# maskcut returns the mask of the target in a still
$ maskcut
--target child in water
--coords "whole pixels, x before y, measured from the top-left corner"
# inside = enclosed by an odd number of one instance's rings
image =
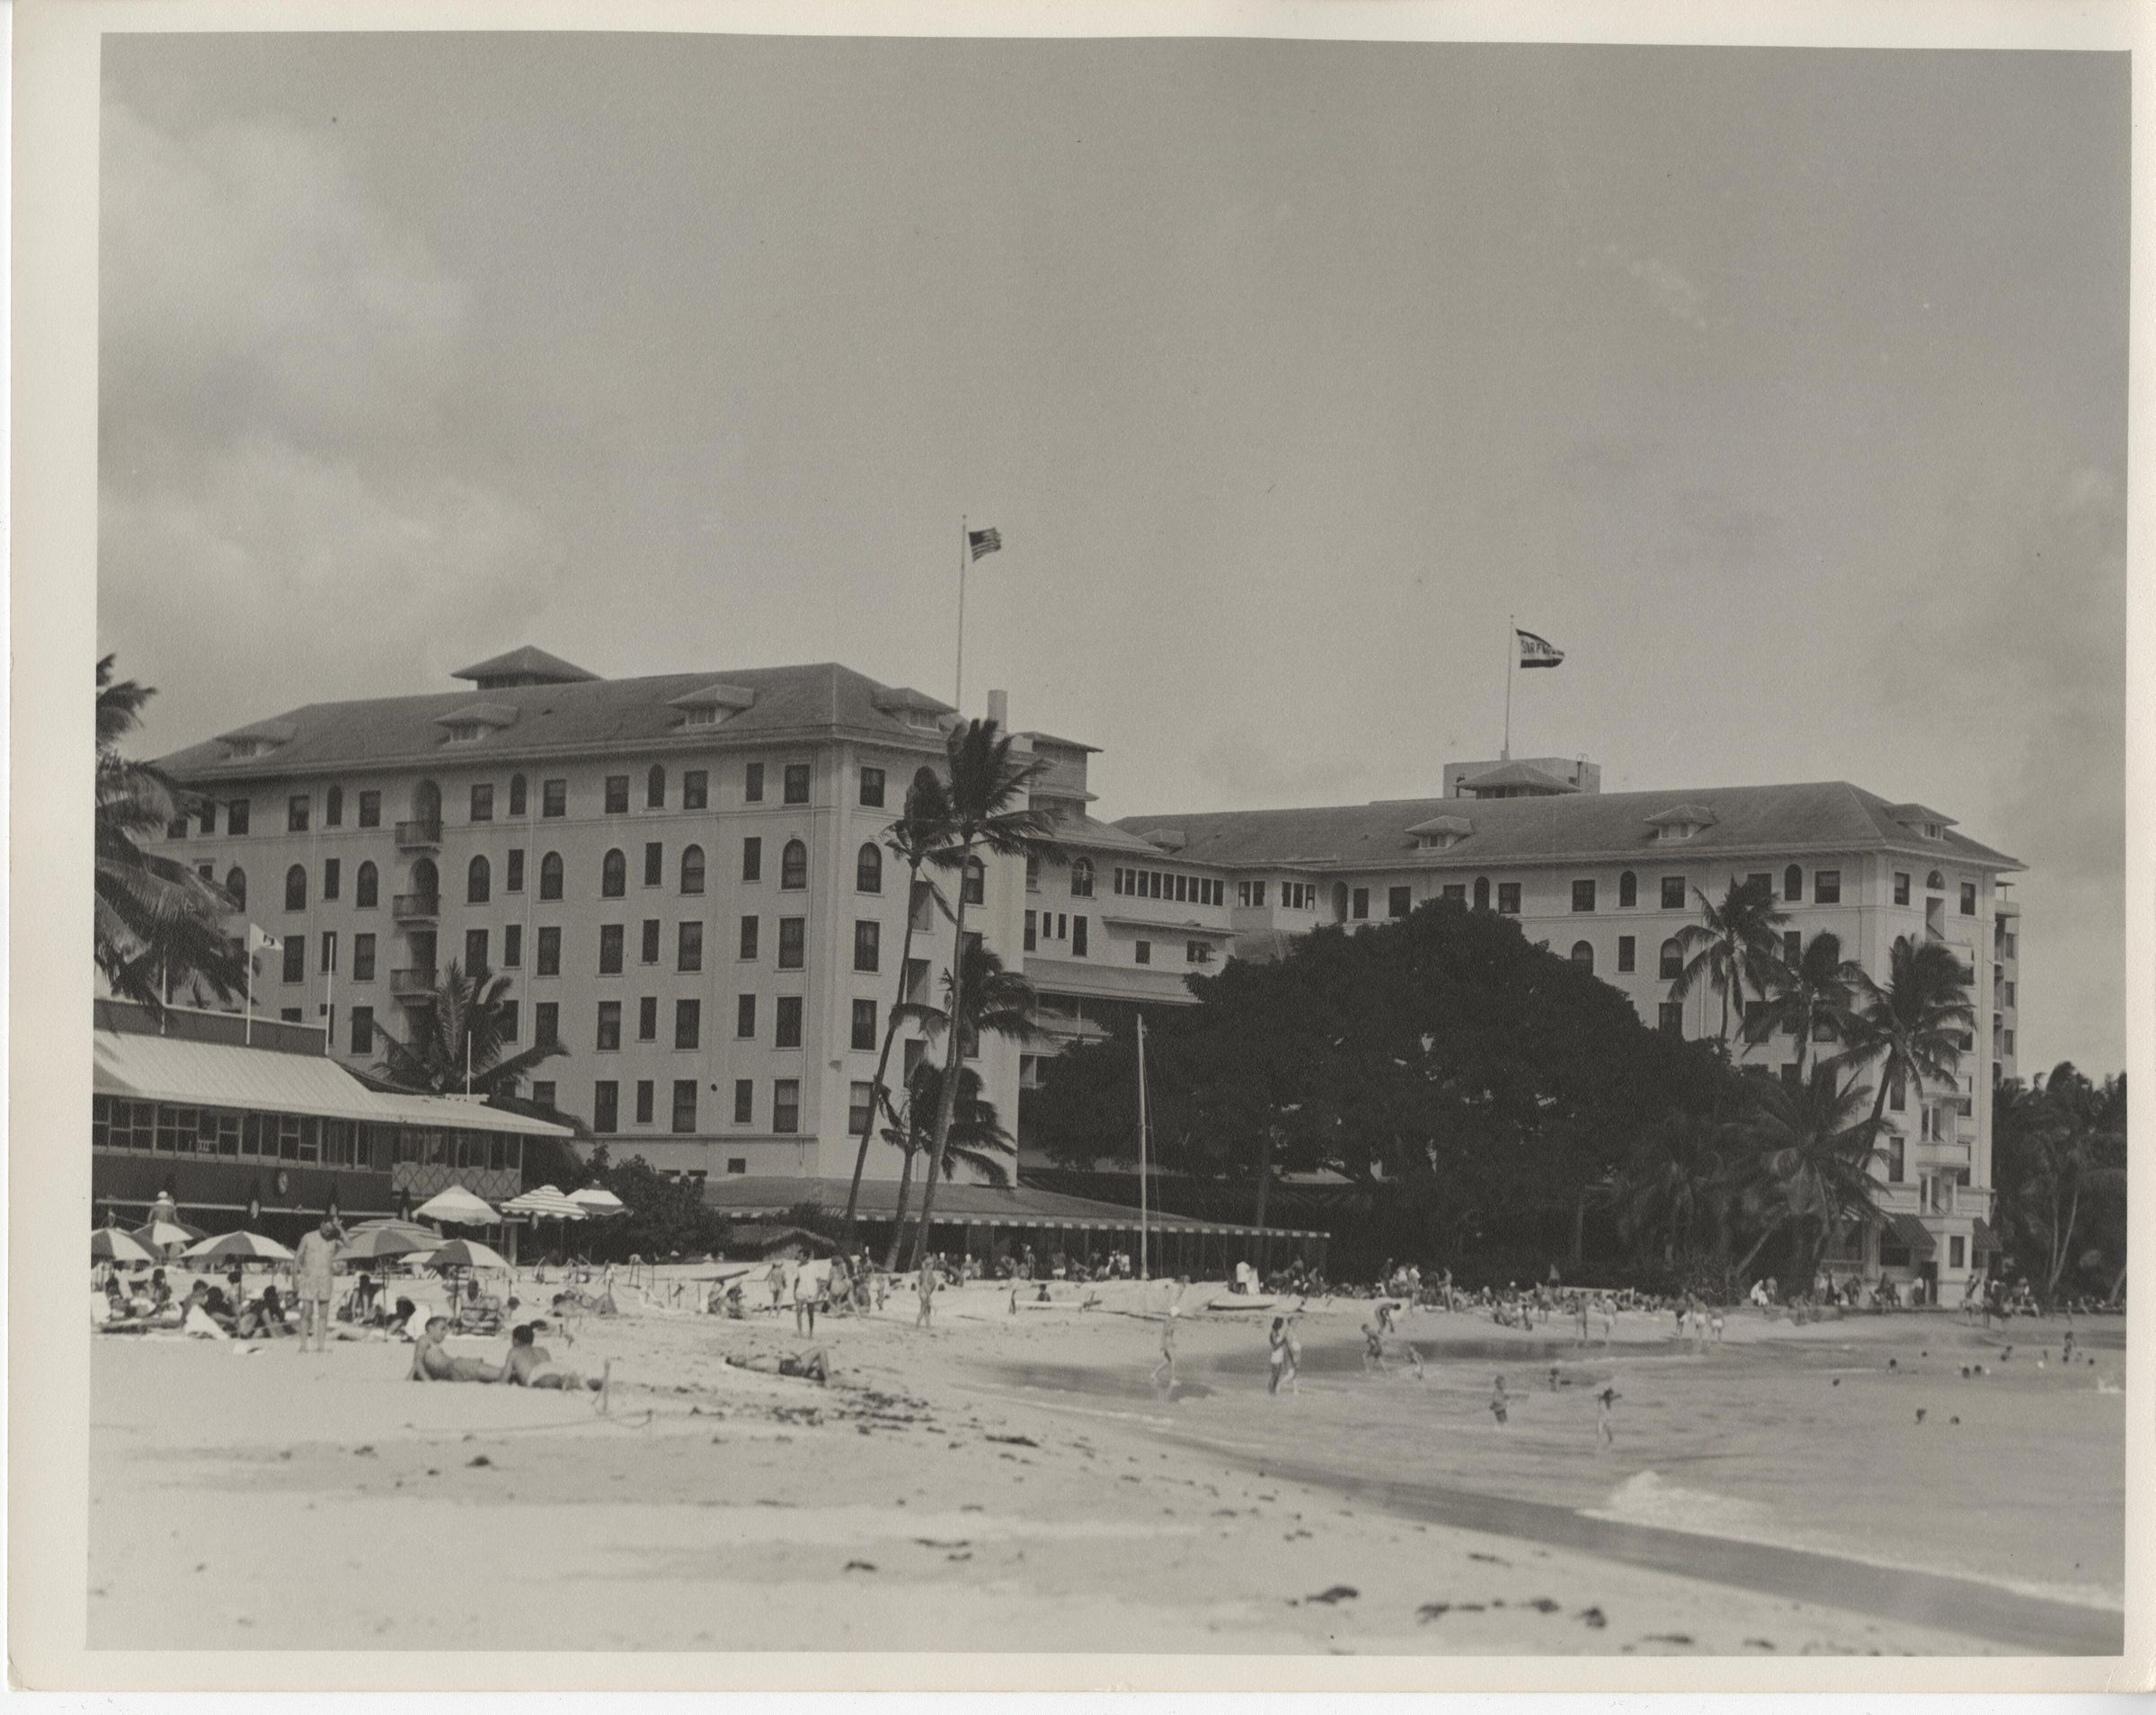
[[[1605,1387],[1597,1396],[1597,1431],[1601,1445],[1606,1448],[1613,1445],[1613,1429],[1612,1410],[1614,1403],[1621,1397],[1613,1387]]]
[[[1494,1393],[1489,1404],[1489,1408],[1498,1425],[1504,1426],[1508,1420],[1509,1405],[1504,1379],[1501,1374],[1495,1378]]]
[[[1276,1395],[1284,1379],[1292,1391],[1300,1393],[1293,1343],[1288,1331],[1286,1317],[1275,1316],[1268,1335],[1270,1375],[1268,1391]]]

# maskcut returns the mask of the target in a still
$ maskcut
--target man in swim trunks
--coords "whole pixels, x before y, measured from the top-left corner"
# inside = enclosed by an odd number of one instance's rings
[[[449,1355],[442,1345],[450,1327],[448,1318],[438,1315],[430,1318],[415,1347],[408,1380],[418,1382],[496,1382],[502,1379],[503,1368],[475,1357]]]
[[[750,1371],[811,1380],[821,1385],[828,1385],[830,1373],[825,1348],[816,1347],[803,1353],[775,1355],[760,1355],[747,1357],[727,1356],[723,1361],[730,1366]]]
[[[512,1330],[510,1349],[499,1378],[504,1384],[571,1391],[587,1389],[599,1394],[599,1409],[605,1411],[610,1377],[610,1359],[606,1363],[599,1378],[586,1378],[577,1372],[552,1367],[551,1353],[537,1344],[533,1325],[520,1324]]]

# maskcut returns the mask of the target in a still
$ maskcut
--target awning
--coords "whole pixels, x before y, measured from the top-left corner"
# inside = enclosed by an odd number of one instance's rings
[[[475,1099],[373,1091],[330,1057],[126,1032],[93,1030],[93,1090],[98,1094],[179,1106],[279,1113],[411,1126],[533,1136],[572,1136],[568,1127],[488,1107]]]
[[[1133,1232],[1140,1226],[1140,1211],[1134,1206],[1071,1196],[1022,1185],[1007,1190],[988,1186],[945,1184],[938,1187],[934,1219],[937,1226],[991,1225],[995,1227]],[[723,1213],[749,1216],[785,1213],[806,1205],[843,1211],[847,1200],[849,1180],[793,1177],[735,1175],[705,1181],[705,1204]],[[1255,1227],[1150,1211],[1145,1223],[1154,1231],[1256,1237]],[[896,1213],[897,1181],[864,1180],[858,1212],[867,1221],[887,1221]],[[1318,1230],[1267,1226],[1268,1237],[1323,1239],[1330,1236]],[[918,1214],[920,1186],[917,1181],[909,1195],[909,1211]]]
[[[1907,1247],[1913,1254],[1930,1255],[1937,1251],[1937,1240],[1918,1217],[1903,1213],[1896,1213],[1889,1215],[1887,1231],[1894,1240]]]
[[[1976,1256],[2002,1253],[2003,1247],[1997,1236],[1983,1219],[1980,1217],[1974,1221],[1973,1233],[1973,1250]]]

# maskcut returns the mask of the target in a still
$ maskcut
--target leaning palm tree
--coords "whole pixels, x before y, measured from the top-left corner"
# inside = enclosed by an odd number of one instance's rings
[[[1740,1010],[1749,991],[1761,994],[1766,972],[1778,961],[1776,931],[1786,920],[1766,883],[1733,881],[1719,904],[1695,887],[1703,921],[1682,928],[1675,937],[1683,964],[1668,993],[1672,1000],[1681,1002],[1701,983],[1721,999],[1722,1019],[1718,1044],[1727,1056],[1733,1001]]]
[[[1763,986],[1765,1004],[1760,1014],[1746,1025],[1743,1034],[1747,1043],[1759,1044],[1785,1029],[1797,1039],[1797,1080],[1803,1082],[1806,1056],[1814,1039],[1840,1042],[1845,1037],[1861,967],[1842,958],[1839,937],[1823,931],[1806,943],[1795,964],[1779,959],[1764,967],[1758,976]]]
[[[1920,1100],[1928,1085],[1950,1082],[1960,1067],[1962,1037],[1975,1023],[1962,965],[1945,943],[1928,939],[1918,943],[1903,935],[1890,949],[1888,980],[1883,987],[1864,972],[1856,978],[1857,1007],[1846,1022],[1846,1047],[1827,1063],[1868,1068],[1878,1082],[1871,1117],[1876,1127],[1881,1122],[1890,1089],[1912,1085]]]
[[[224,926],[233,902],[217,888],[171,857],[145,850],[140,843],[193,810],[196,802],[155,766],[121,756],[119,742],[137,729],[154,688],[112,679],[114,657],[109,654],[97,662],[93,922],[95,963],[114,994],[161,1010],[175,988],[226,1001],[243,991],[248,976],[244,946]]]
[[[1740,1125],[1742,1135],[1757,1151],[1767,1228],[1737,1268],[1740,1275],[1773,1232],[1786,1226],[1792,1236],[1792,1265],[1797,1282],[1812,1280],[1835,1230],[1851,1220],[1882,1221],[1870,1171],[1880,1122],[1862,1114],[1868,1089],[1859,1083],[1839,1084],[1831,1075],[1793,1087],[1761,1079],[1753,1089],[1754,1110]]]
[[[991,719],[972,721],[952,732],[947,741],[949,830],[932,862],[961,876],[953,940],[949,1011],[962,1020],[968,1015],[964,990],[967,908],[974,878],[984,875],[981,855],[1061,861],[1062,853],[1052,839],[1053,819],[1030,804],[1030,786],[1044,768],[1038,760],[1014,760],[1011,741]],[[916,1266],[926,1253],[936,1186],[943,1174],[960,1081],[957,1077],[966,1031],[947,1030],[945,1071],[930,1144],[930,1169],[924,1186],[920,1225],[915,1246]]]
[[[962,1008],[960,1033],[964,1057],[975,1056],[981,1037],[991,1035],[1021,1044],[1035,1041],[1041,1034],[1033,1018],[1037,998],[1030,984],[1019,974],[1007,970],[999,956],[977,942],[968,942],[956,979],[948,973],[943,982],[947,1006],[941,1008],[927,1002],[903,1002],[899,1009],[900,1021],[918,1024],[930,1041],[948,1034],[954,1004]],[[906,1220],[910,1160],[902,1170],[887,1266],[895,1268]],[[944,1089],[940,1073],[927,1109],[919,1109],[920,1068],[917,1068],[909,1097],[909,1108],[919,1113],[924,1133],[931,1124]],[[925,1232],[933,1201],[925,1187],[922,1220]],[[957,1094],[963,1100],[968,1087],[962,1077]],[[903,1129],[899,1115],[892,1113],[891,1125]],[[979,1084],[978,1075],[969,1069],[965,1076]],[[947,1162],[942,1177],[952,1177]]]
[[[900,816],[885,831],[883,846],[905,866],[908,879],[903,940],[897,972],[897,992],[886,1021],[873,1082],[868,1117],[862,1130],[845,1216],[844,1233],[849,1242],[855,1232],[861,1185],[869,1145],[879,1111],[894,1125],[898,1117],[886,1080],[892,1048],[904,1017],[912,947],[918,925],[918,907],[925,896],[948,913],[949,909],[932,882],[924,882],[921,873],[946,840],[950,825],[949,801],[941,776],[925,767],[917,772]]]
[[[421,1029],[403,1041],[377,1024],[384,1039],[378,1073],[399,1089],[430,1094],[466,1092],[492,1098],[516,1097],[527,1075],[541,1062],[567,1052],[558,1038],[510,1053],[509,977],[479,971],[467,974],[453,961],[445,970],[436,988],[416,1009]]]
[[[995,1187],[1007,1187],[1011,1181],[1010,1162],[1017,1151],[1015,1139],[1002,1127],[995,1105],[982,1097],[980,1075],[970,1066],[961,1070],[940,1172],[947,1179],[963,1164]],[[914,1071],[902,1110],[892,1113],[883,1133],[884,1140],[901,1151],[902,1159],[897,1215],[884,1267],[894,1270],[903,1229],[906,1199],[918,1159],[932,1152],[934,1122],[944,1107],[945,1068],[925,1060]]]

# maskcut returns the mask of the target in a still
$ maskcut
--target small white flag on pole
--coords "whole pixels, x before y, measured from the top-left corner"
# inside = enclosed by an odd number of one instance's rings
[[[249,926],[248,949],[251,954],[259,951],[280,951],[282,943],[279,937],[271,935],[252,921]]]

